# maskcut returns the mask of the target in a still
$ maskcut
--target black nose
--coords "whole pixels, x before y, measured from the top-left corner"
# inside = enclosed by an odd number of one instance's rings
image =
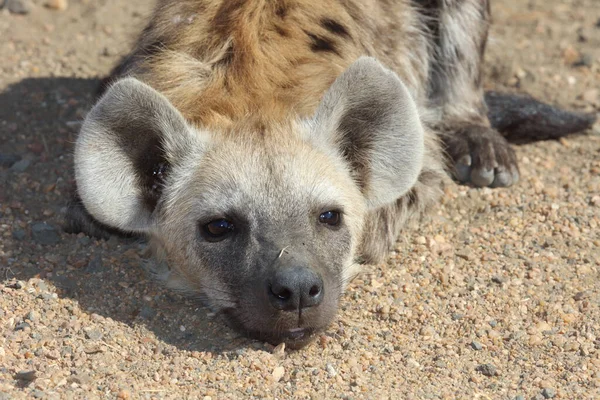
[[[277,271],[269,282],[268,293],[270,301],[275,309],[287,311],[296,311],[303,308],[318,306],[322,302],[324,292],[322,279],[317,273],[306,267],[291,267],[279,269]]]

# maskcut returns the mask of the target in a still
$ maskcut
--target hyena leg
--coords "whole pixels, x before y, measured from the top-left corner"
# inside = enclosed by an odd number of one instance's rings
[[[482,65],[490,21],[489,0],[421,0],[422,10],[427,17],[429,30],[434,42],[432,50],[433,63],[429,79],[429,97],[433,107],[441,113],[440,123],[435,127],[440,134],[451,163],[450,168],[457,180],[464,183],[469,182],[476,186],[490,186],[494,187],[509,186],[516,182],[519,176],[517,163],[514,151],[503,136],[491,127],[487,115],[482,85]]]

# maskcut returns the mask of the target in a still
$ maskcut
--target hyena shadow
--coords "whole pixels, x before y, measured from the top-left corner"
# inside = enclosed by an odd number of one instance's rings
[[[7,227],[0,248],[0,279],[3,285],[16,287],[15,281],[28,281],[37,287],[37,293],[45,302],[57,301],[50,295],[55,285],[58,298],[72,299],[83,312],[109,318],[133,327],[143,326],[164,343],[188,350],[222,352],[244,347],[263,346],[242,337],[227,327],[220,317],[214,316],[196,299],[189,299],[161,287],[143,267],[146,262],[146,245],[142,240],[112,238],[107,241],[98,241],[82,235],[70,235],[62,231],[65,208],[73,187],[72,152],[78,129],[84,116],[94,102],[99,79],[60,78],[28,78],[10,85],[0,93],[0,225]]]

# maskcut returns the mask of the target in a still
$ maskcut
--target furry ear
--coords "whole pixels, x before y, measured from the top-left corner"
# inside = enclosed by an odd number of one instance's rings
[[[147,85],[133,78],[125,78],[115,83],[98,102],[86,117],[77,140],[75,150],[75,174],[78,193],[87,211],[100,222],[114,228],[131,232],[148,232],[153,222],[153,212],[161,196],[164,182],[170,167],[198,140],[196,134],[188,125],[182,116],[165,97]]]
[[[424,149],[424,133],[416,107],[407,89],[395,73],[386,69],[375,58],[361,57],[339,76],[324,96],[311,122],[310,135],[315,145],[327,151],[333,149],[346,161],[354,178],[364,195],[369,207],[374,208],[394,202],[409,190],[416,182],[422,168]]]

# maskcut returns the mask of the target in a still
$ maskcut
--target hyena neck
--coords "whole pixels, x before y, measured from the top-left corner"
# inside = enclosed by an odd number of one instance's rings
[[[284,118],[292,112],[302,116],[312,114],[325,91],[344,70],[361,56],[374,56],[398,74],[413,96],[417,95],[427,74],[427,43],[419,33],[420,21],[414,17],[408,0],[388,4],[376,1],[367,5],[357,0],[329,1],[292,0],[270,1],[240,1],[162,0],[151,21],[140,37],[133,53],[116,69],[115,76],[132,73],[165,95],[188,120],[198,124],[221,127],[229,121],[236,121],[250,114],[269,115],[270,120]]]

